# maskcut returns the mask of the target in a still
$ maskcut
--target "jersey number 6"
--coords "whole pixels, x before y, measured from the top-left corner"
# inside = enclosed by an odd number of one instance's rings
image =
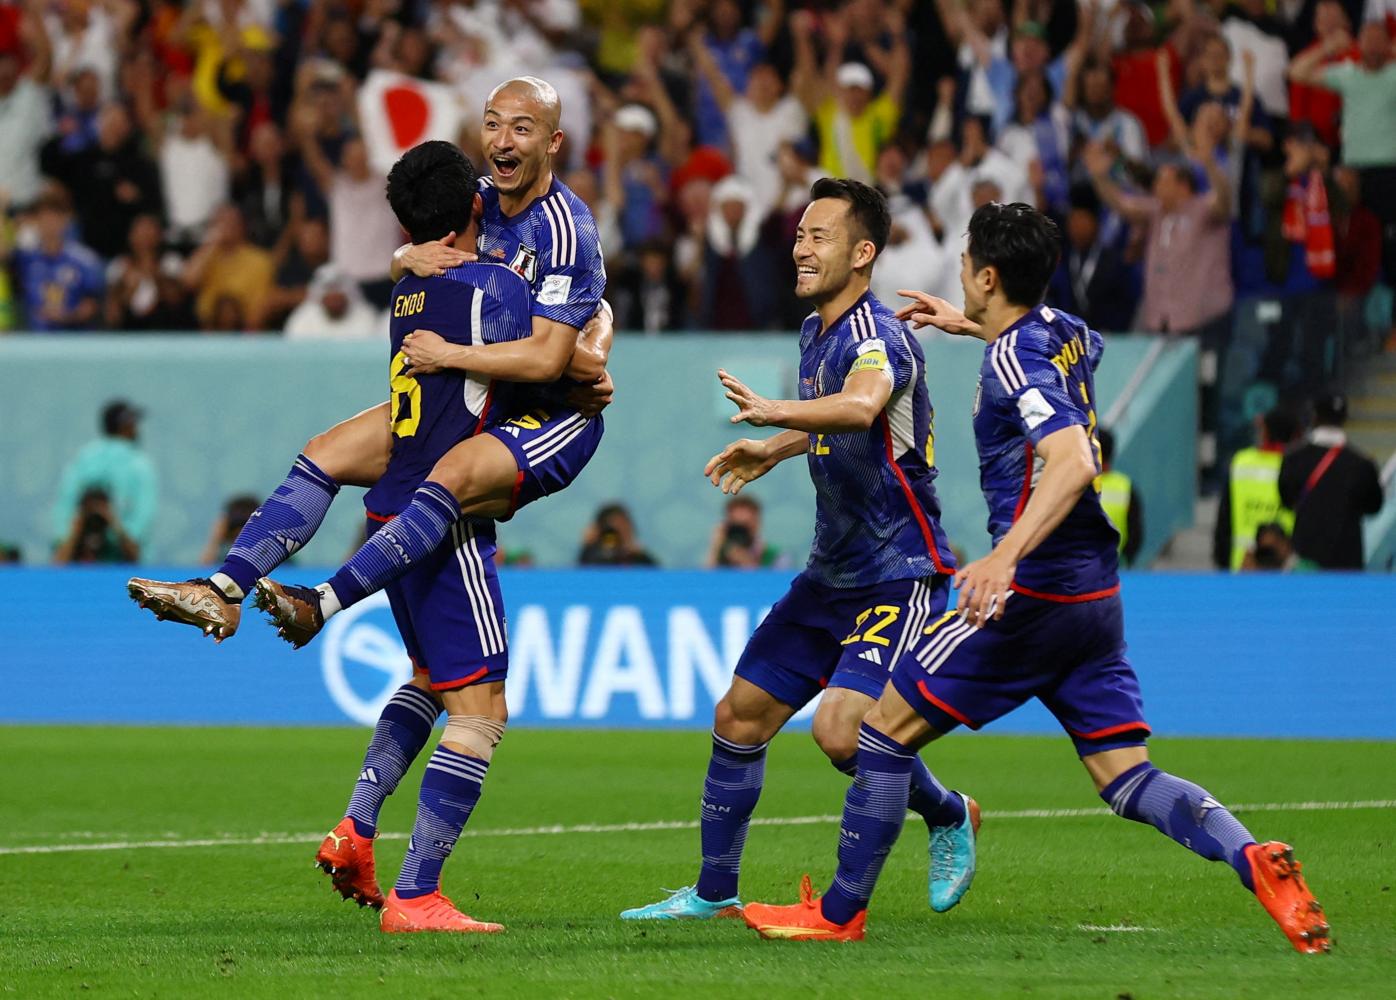
[[[400,351],[393,357],[390,367],[390,380],[392,432],[395,437],[410,437],[416,434],[421,416],[421,387],[416,378],[403,373],[408,364],[405,355]]]

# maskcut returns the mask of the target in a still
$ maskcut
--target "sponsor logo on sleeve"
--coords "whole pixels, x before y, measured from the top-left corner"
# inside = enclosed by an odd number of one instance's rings
[[[537,296],[537,303],[544,305],[558,305],[565,304],[569,298],[572,280],[570,275],[549,275],[544,277],[542,285]]]

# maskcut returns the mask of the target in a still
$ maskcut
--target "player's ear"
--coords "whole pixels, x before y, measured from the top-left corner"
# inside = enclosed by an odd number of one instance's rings
[[[549,155],[556,155],[559,151],[565,135],[561,129],[557,129],[551,135],[548,148]]]
[[[478,222],[483,214],[483,200],[480,193],[477,191],[473,197],[471,211],[473,220]]]
[[[854,260],[853,265],[855,270],[860,270],[871,265],[877,255],[875,244],[870,240],[865,239],[858,242],[855,248]]]

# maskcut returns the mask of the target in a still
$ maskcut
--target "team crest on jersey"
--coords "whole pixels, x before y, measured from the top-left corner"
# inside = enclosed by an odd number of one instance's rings
[[[513,259],[509,264],[510,269],[523,276],[531,286],[535,280],[537,271],[537,260],[536,253],[528,247],[520,246]]]
[[[824,378],[825,368],[825,362],[821,360],[814,377],[815,395],[821,398],[825,393],[825,382]]]
[[[980,414],[982,395],[982,374],[976,385],[976,389],[974,397],[972,415],[976,417]]]

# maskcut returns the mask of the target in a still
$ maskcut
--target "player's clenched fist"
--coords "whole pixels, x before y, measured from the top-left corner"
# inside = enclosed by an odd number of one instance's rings
[[[770,440],[741,439],[731,444],[707,463],[703,472],[724,494],[737,495],[746,484],[759,478],[776,465],[779,460],[770,447]]]

